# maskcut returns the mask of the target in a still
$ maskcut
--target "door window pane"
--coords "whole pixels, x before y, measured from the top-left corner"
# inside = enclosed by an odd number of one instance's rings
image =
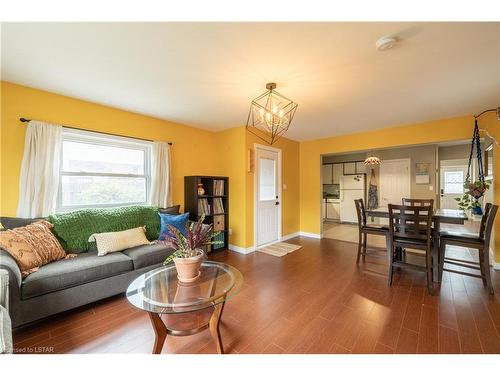
[[[276,200],[276,189],[275,160],[271,159],[263,158],[259,158],[259,192],[260,200]]]
[[[464,189],[463,185],[464,181],[464,171],[444,171],[444,194],[464,194]]]

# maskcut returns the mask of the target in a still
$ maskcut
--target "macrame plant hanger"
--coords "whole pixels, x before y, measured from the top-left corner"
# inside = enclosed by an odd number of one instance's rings
[[[471,196],[473,196],[476,201],[481,198],[484,194],[485,190],[481,188],[481,189],[474,188],[474,184],[470,182],[472,167],[473,169],[473,157],[474,147],[476,147],[476,151],[478,168],[478,182],[479,180],[484,187],[485,179],[482,158],[481,146],[480,141],[480,133],[478,125],[478,121],[476,117],[475,121],[473,134],[471,142],[470,156],[469,157],[467,173],[465,181],[469,187],[469,192]],[[474,214],[478,215],[482,215],[482,210],[480,205],[476,205],[474,209]]]

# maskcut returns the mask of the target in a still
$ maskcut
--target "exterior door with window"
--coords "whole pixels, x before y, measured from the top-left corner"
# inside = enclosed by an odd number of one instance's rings
[[[256,185],[255,198],[256,202],[255,209],[256,209],[255,216],[256,222],[255,228],[256,232],[255,234],[256,246],[261,246],[270,243],[278,241],[281,235],[281,205],[280,193],[281,168],[280,164],[281,160],[279,150],[274,150],[267,147],[258,146],[256,149]]]
[[[441,189],[440,194],[440,208],[447,209],[458,209],[458,203],[454,198],[460,198],[464,192],[463,184],[467,173],[467,164],[462,166],[441,166],[440,171],[440,185]]]

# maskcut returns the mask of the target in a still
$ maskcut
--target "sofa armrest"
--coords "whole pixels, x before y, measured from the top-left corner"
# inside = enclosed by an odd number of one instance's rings
[[[2,306],[6,309],[10,308],[9,307],[9,275],[8,271],[4,269],[0,269],[0,306]]]
[[[5,270],[8,272],[9,286],[9,298],[11,303],[16,300],[20,300],[20,291],[22,280],[22,273],[14,259],[8,252],[0,248],[0,270]]]

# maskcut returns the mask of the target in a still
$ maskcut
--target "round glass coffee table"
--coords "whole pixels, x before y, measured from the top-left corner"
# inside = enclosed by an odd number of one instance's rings
[[[180,282],[177,278],[177,273],[174,265],[161,267],[148,272],[140,276],[129,285],[126,294],[130,303],[140,309],[148,312],[155,332],[155,340],[153,350],[154,355],[160,353],[167,335],[178,336],[186,336],[194,334],[208,328],[216,344],[218,353],[223,354],[223,348],[219,326],[225,302],[237,294],[243,283],[243,276],[237,269],[229,265],[217,262],[207,261],[202,263],[198,279],[189,283]]]

